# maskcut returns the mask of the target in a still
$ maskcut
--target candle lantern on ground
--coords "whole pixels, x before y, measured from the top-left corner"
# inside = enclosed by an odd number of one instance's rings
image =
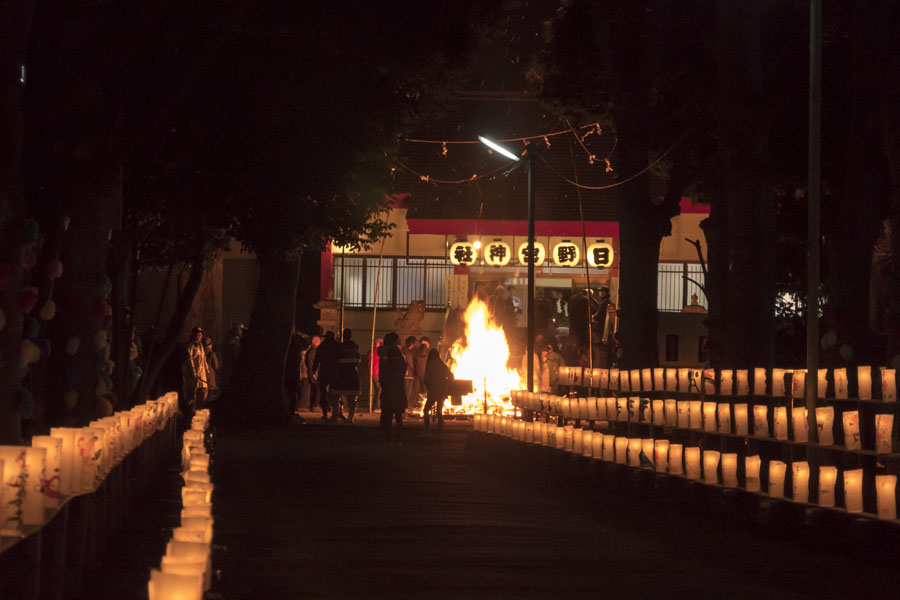
[[[735,371],[736,375],[737,387],[736,394],[742,396],[746,396],[750,394],[749,379],[749,371],[745,369]]]
[[[683,444],[669,444],[668,460],[669,474],[679,475],[683,474],[683,468],[682,464],[683,454]]]
[[[775,439],[780,440],[788,440],[788,427],[787,408],[784,406],[776,406],[774,412],[774,427]]]
[[[844,497],[846,510],[851,513],[859,513],[863,511],[862,489],[863,469],[854,469],[843,471],[844,485]]]
[[[754,380],[753,393],[759,396],[766,395],[766,368],[754,368]]]
[[[24,502],[22,506],[22,521],[24,525],[43,525],[45,514],[45,498],[43,488],[43,484],[45,480],[45,468],[47,449],[35,447],[24,447],[25,455],[25,465],[23,485],[25,489]]]
[[[148,585],[148,594],[149,600],[201,600],[203,593],[203,575],[195,575],[180,574],[153,569],[152,568]]]
[[[784,381],[786,370],[784,369],[776,369],[772,368],[772,396],[781,397],[785,395],[785,390]]]
[[[643,438],[641,451],[645,460],[653,465],[654,457],[654,438]]]
[[[775,460],[769,462],[769,484],[768,491],[770,496],[780,498],[784,496],[784,484],[786,469],[786,464],[783,462]]]
[[[665,391],[677,391],[677,370],[673,368],[667,368],[665,371],[665,375],[666,379],[665,384]]]
[[[661,391],[665,389],[664,374],[665,369],[661,368],[653,368],[653,389],[657,391]]]
[[[703,472],[704,482],[708,484],[718,484],[718,468],[720,457],[720,452],[711,450],[703,452]]]
[[[797,502],[808,502],[809,498],[809,479],[810,471],[808,462],[804,461],[792,462],[792,499]]]
[[[818,369],[818,383],[817,398],[825,398],[827,394],[827,375],[828,369]]]
[[[882,367],[881,370],[882,392],[882,400],[885,402],[893,402],[897,400],[896,375],[895,369],[890,369]]]
[[[760,478],[761,460],[758,455],[745,457],[745,486],[748,491],[758,492],[761,491],[761,482]]]
[[[583,454],[583,430],[580,428],[573,428],[571,432],[572,436],[572,444],[571,451],[575,454],[579,455]]]
[[[605,462],[616,462],[616,437],[611,434],[604,434],[602,442],[603,445],[602,450],[602,457]]]
[[[582,447],[582,452],[583,456],[591,458],[593,455],[593,438],[596,436],[592,430],[583,430]]]
[[[640,422],[640,397],[628,397],[628,422]]]
[[[652,423],[655,425],[665,425],[665,418],[664,401],[660,399],[653,399],[651,405],[652,403]]]
[[[872,389],[871,366],[859,366],[857,369],[857,382],[858,398],[863,399],[872,399]]]
[[[573,437],[574,433],[574,426],[570,425],[565,425],[563,433],[564,439],[563,450],[571,452],[573,449],[574,441]]]
[[[732,433],[731,422],[731,405],[728,403],[719,403],[717,406],[718,428],[718,433],[730,434]]]
[[[624,437],[615,437],[615,463],[626,464],[627,460],[628,438]]]
[[[808,411],[806,407],[794,407],[792,410],[793,438],[795,442],[804,443],[808,442]]]
[[[847,372],[847,368],[836,368],[833,370],[834,380],[834,385],[835,397],[839,399],[847,399],[849,392]]]
[[[654,440],[654,457],[653,459],[656,471],[664,473],[668,470],[668,464],[669,440]]]
[[[677,411],[678,415],[677,422],[677,427],[686,429],[690,427],[690,408],[689,401],[685,400],[679,400],[677,403]]]
[[[674,399],[664,399],[665,424],[666,426],[673,427],[677,426],[678,420],[677,401]]]
[[[878,517],[882,519],[892,520],[897,518],[896,505],[896,493],[897,475],[876,475],[875,479],[876,483],[877,511]]]
[[[844,434],[845,448],[852,450],[857,450],[861,448],[859,421],[859,412],[855,410],[853,411],[844,411],[842,415]]]
[[[837,475],[837,468],[833,466],[820,466],[819,473],[818,504],[825,507],[831,507],[835,506],[835,487]]]
[[[830,406],[826,407],[820,407],[816,408],[816,418],[818,437],[818,443],[821,445],[834,445],[833,430],[834,408]]]
[[[640,456],[642,449],[642,440],[639,438],[628,438],[627,457],[627,465],[634,467],[641,467]]]
[[[703,370],[704,389],[706,394],[712,395],[716,393],[715,384],[715,371],[711,369]]]
[[[592,457],[596,459],[603,459],[603,434],[596,431],[592,437]]]
[[[720,371],[719,378],[719,395],[732,395],[733,391],[733,370],[726,369]]]
[[[701,479],[701,464],[700,460],[701,456],[701,451],[699,447],[688,447],[684,449],[684,455],[685,469],[687,478],[697,480]]]
[[[745,403],[739,403],[734,405],[734,434],[747,436],[749,431],[748,416],[748,405]]]
[[[725,487],[737,487],[738,483],[737,474],[737,453],[723,453],[721,456],[722,482]]]
[[[26,492],[22,475],[25,468],[26,458],[24,446],[0,446],[0,473],[2,477],[0,484],[0,499],[2,503],[0,507],[0,535],[19,537],[22,525],[22,515],[20,507],[24,502]]]
[[[686,393],[690,391],[690,373],[691,369],[685,368],[678,368],[678,376],[679,382],[678,391]]]
[[[875,414],[876,432],[876,452],[882,454],[892,453],[892,435],[894,416],[893,414]]]
[[[806,370],[795,369],[792,374],[791,391],[791,396],[794,398],[805,398]]]
[[[717,432],[717,427],[716,413],[717,411],[717,403],[713,402],[703,402],[703,430],[709,432]]]
[[[768,407],[765,405],[754,405],[754,436],[763,437],[768,437],[769,433],[768,424]]]
[[[50,436],[34,436],[32,439],[32,446],[36,448],[42,448],[46,451],[45,458],[43,487],[44,503],[45,508],[55,508],[59,506],[60,500],[60,469],[62,453],[62,439]]]
[[[653,391],[653,370],[649,368],[641,369],[641,376],[642,390],[647,391]]]
[[[609,390],[619,390],[619,370],[616,368],[611,368],[609,371]]]

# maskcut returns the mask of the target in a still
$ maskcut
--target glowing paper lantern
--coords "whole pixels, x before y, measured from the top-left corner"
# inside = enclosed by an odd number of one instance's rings
[[[893,452],[892,445],[892,435],[894,415],[890,414],[875,414],[876,432],[876,452],[885,454]]]
[[[749,375],[748,370],[736,370],[737,386],[737,395],[745,396],[749,395],[750,391],[749,384]]]
[[[700,464],[701,451],[699,447],[688,447],[684,449],[684,457],[686,474],[686,478],[698,480],[701,479],[701,462]]]
[[[758,492],[761,491],[761,483],[760,476],[761,460],[758,455],[745,457],[745,486],[748,491]]]
[[[738,483],[737,474],[737,453],[723,453],[721,456],[722,482],[725,487],[737,487]]]
[[[661,426],[665,424],[665,420],[664,401],[655,399],[651,401],[652,413],[652,423],[655,425],[659,425]]]
[[[861,399],[872,399],[872,389],[871,366],[860,366],[857,368],[858,374],[857,378],[858,388],[858,397]]]
[[[628,422],[640,422],[640,397],[628,397]]]
[[[805,397],[806,374],[806,370],[795,369],[792,374],[791,395],[794,398],[801,398]]]
[[[486,244],[484,248],[484,261],[486,265],[498,267],[505,266],[510,262],[512,253],[509,245],[501,241],[496,240]]]
[[[595,397],[589,397],[585,399],[585,406],[582,412],[582,418],[586,418],[587,420],[592,421],[597,420],[599,415],[598,410],[598,399]]]
[[[653,461],[657,472],[665,473],[668,469],[668,464],[669,440],[654,440],[654,457]]]
[[[734,405],[734,433],[737,435],[748,435],[749,428],[748,419],[748,405],[745,403],[739,403]]]
[[[627,465],[634,467],[641,467],[640,456],[642,449],[642,440],[639,438],[628,438],[627,451]]]
[[[839,399],[848,399],[848,381],[846,368],[837,368],[833,370],[834,378],[835,397]]]
[[[818,369],[818,398],[825,398],[827,391],[827,375],[828,369]]]
[[[608,420],[607,411],[607,403],[605,398],[596,398],[595,402],[596,420]]]
[[[608,268],[613,264],[614,258],[614,251],[612,245],[608,243],[598,241],[588,246],[587,251],[587,259],[590,266],[598,268]]]
[[[669,474],[679,475],[683,473],[682,459],[683,455],[683,445],[679,444],[669,444],[668,460]]]
[[[768,437],[769,433],[767,416],[768,408],[766,405],[754,405],[754,436],[763,437]]]
[[[677,401],[674,399],[664,399],[665,425],[668,426],[673,427],[677,426],[678,418]]]
[[[665,371],[665,391],[677,391],[678,373],[676,369],[672,368],[666,368]]]
[[[718,484],[718,468],[720,457],[720,452],[716,451],[703,451],[703,467],[704,483],[709,484]]]
[[[810,470],[808,462],[804,461],[792,462],[792,499],[797,502],[809,502],[809,480]]]
[[[683,400],[677,400],[677,427],[686,429],[690,427],[690,408],[689,401]]]
[[[593,458],[598,459],[603,459],[603,441],[604,435],[598,432],[594,432],[594,434],[592,437],[592,451],[591,453]]]
[[[591,430],[584,430],[582,440],[582,455],[589,458],[593,456],[593,442],[594,432]]]
[[[44,478],[42,485],[45,508],[55,508],[59,506],[60,500],[60,468],[62,456],[62,439],[50,436],[33,436],[31,446],[45,450]]]
[[[787,408],[784,406],[776,406],[774,412],[774,429],[775,439],[780,440],[788,440],[788,427]]]
[[[616,421],[628,421],[628,415],[627,398],[615,398],[616,406]]]
[[[535,266],[540,266],[546,261],[546,248],[542,242],[534,241],[534,254],[533,261],[529,251],[529,246],[528,242],[524,242],[519,245],[517,250],[517,254],[520,264],[527,265],[533,262]]]
[[[201,504],[196,504],[191,506],[183,507],[181,513],[181,519],[201,517],[212,517],[212,505],[208,503],[203,503]]]
[[[728,369],[724,370],[721,370],[719,376],[719,395],[732,395],[733,391],[733,370]]]
[[[629,440],[625,437],[615,437],[615,462],[621,464],[627,464],[627,452]]]
[[[859,513],[863,511],[862,489],[863,469],[844,470],[844,487],[845,507],[848,512],[853,513]]]
[[[786,464],[783,462],[775,460],[769,462],[769,485],[768,492],[770,496],[780,498],[784,496],[784,482],[786,470]]]
[[[896,375],[896,371],[893,369],[888,369],[883,367],[881,368],[882,390],[882,400],[885,402],[893,402],[897,400]]]
[[[631,391],[630,379],[630,375],[629,371],[625,370],[619,370],[619,389],[623,391]]]
[[[602,435],[603,440],[602,455],[604,461],[609,462],[616,462],[616,449],[617,445],[616,436],[609,434]],[[627,444],[627,439],[625,443]]]
[[[561,427],[557,426],[554,431],[555,431],[555,437],[554,435],[556,449],[565,450],[566,438],[566,432],[565,427]]]
[[[81,467],[76,446],[76,437],[80,437],[80,430],[73,428],[51,428],[50,435],[61,440],[61,455],[59,488],[60,494],[68,496],[81,491]]]
[[[852,450],[857,450],[861,448],[859,422],[859,412],[855,411],[844,411],[842,416],[843,422],[845,448]]]
[[[772,395],[778,397],[784,396],[785,394],[784,378],[786,371],[785,369],[780,369],[772,368]]]
[[[616,397],[605,398],[606,412],[606,417],[608,420],[615,421],[619,420],[618,413],[618,405]]]
[[[45,518],[45,500],[43,492],[43,482],[45,478],[45,465],[47,452],[46,448],[32,447],[24,447],[25,454],[24,485],[25,494],[22,509],[22,524],[27,525],[43,525]]]
[[[640,421],[643,423],[652,423],[652,418],[651,403],[649,398],[640,398],[639,403]]]
[[[579,397],[578,400],[578,409],[577,418],[582,419],[588,419],[588,400],[584,397]]]
[[[581,251],[580,246],[568,240],[564,240],[554,246],[552,256],[554,264],[560,267],[569,267],[576,266],[580,263],[581,257]]]
[[[7,536],[19,536],[22,525],[22,515],[19,507],[24,503],[26,492],[23,474],[26,463],[25,446],[0,446],[0,473],[2,477],[0,484],[0,498],[2,502],[0,506],[0,535]]]
[[[665,385],[664,376],[665,370],[662,368],[653,368],[653,389],[657,391],[661,391],[665,389]]]
[[[702,408],[703,412],[703,430],[709,432],[717,432],[717,422],[716,418],[717,406],[716,402],[703,402]]]
[[[211,581],[211,574],[207,569],[207,562],[200,561],[192,562],[179,560],[168,556],[162,557],[160,569],[162,572],[177,575],[185,575],[199,577],[203,580],[203,592],[209,589]]]
[[[651,391],[653,388],[653,372],[650,368],[646,368],[641,370],[641,389],[645,391]]]
[[[201,600],[203,593],[203,575],[186,575],[152,569],[148,586],[149,600]]]
[[[600,383],[599,387],[602,389],[609,389],[610,379],[610,369],[600,369]]]
[[[534,423],[530,422],[525,422],[523,429],[523,441],[527,443],[532,443],[534,438]]]
[[[819,482],[818,501],[819,505],[826,507],[831,507],[835,506],[835,486],[837,474],[837,468],[832,466],[821,466],[819,470]]]
[[[718,425],[718,433],[730,434],[732,433],[731,420],[731,405],[728,403],[720,403],[717,405]]]
[[[794,407],[792,410],[792,414],[794,441],[802,443],[808,442],[808,411],[806,407]]]
[[[641,452],[643,455],[644,459],[652,464],[654,460],[654,438],[643,438],[641,441]]]
[[[454,265],[465,266],[472,266],[477,260],[477,250],[474,243],[466,241],[457,241],[450,246],[449,253],[450,262]]]
[[[679,368],[678,371],[678,390],[682,392],[690,392],[690,374],[691,370],[687,368]]]
[[[754,380],[753,393],[756,395],[766,395],[766,369],[762,368],[754,368]]]
[[[706,394],[716,394],[715,385],[715,371],[711,369],[703,370],[704,389]]]
[[[833,431],[834,407],[828,407],[820,407],[816,408],[816,417],[818,437],[818,443],[821,445],[834,445]]]
[[[875,475],[876,486],[877,508],[877,514],[880,519],[892,520],[897,518],[896,505],[896,495],[897,475]]]
[[[571,431],[571,436],[572,444],[570,449],[573,453],[578,455],[583,454],[583,430],[579,428],[573,428]]]
[[[619,390],[619,370],[616,368],[611,368],[609,371],[609,389],[614,390]]]

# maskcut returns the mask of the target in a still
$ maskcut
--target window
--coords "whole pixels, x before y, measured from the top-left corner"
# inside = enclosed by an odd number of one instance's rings
[[[378,307],[387,309],[406,308],[411,302],[419,300],[426,302],[426,310],[444,310],[446,298],[446,276],[455,270],[446,258],[402,257],[383,257],[379,276],[378,271],[379,257],[345,256],[343,269],[340,258],[336,256],[333,265],[333,285],[334,297],[340,298],[342,286],[345,308],[370,309],[374,303],[377,283]]]
[[[681,312],[684,306],[690,304],[692,294],[696,294],[698,298],[698,304],[705,308],[709,308],[706,296],[702,290],[697,284],[705,284],[701,265],[696,263],[658,263],[658,297],[657,306],[659,311],[674,312]]]

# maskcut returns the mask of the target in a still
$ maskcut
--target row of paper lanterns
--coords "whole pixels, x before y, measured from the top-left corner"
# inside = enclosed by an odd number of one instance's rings
[[[205,437],[208,426],[209,409],[196,411],[189,429],[183,433],[182,474],[185,484],[182,490],[182,506],[179,527],[174,528],[158,569],[152,569],[148,583],[149,600],[201,600],[204,593],[210,589],[212,580],[212,560],[211,556],[214,520],[212,514],[212,495],[214,488],[209,475],[210,458],[205,445]]]
[[[725,395],[750,395],[750,370],[675,368],[650,368],[626,370],[573,367],[559,367],[559,384],[600,389],[630,391],[655,391],[688,392]],[[795,398],[804,397],[806,369],[773,369],[757,368],[752,370],[753,380],[753,395],[767,395],[767,384],[771,381],[771,396],[785,396],[790,390],[790,395]],[[825,399],[830,373],[835,397],[839,399],[849,398],[847,368],[818,369],[818,397]],[[896,370],[880,367],[882,400],[888,402],[897,401]],[[872,399],[872,367],[860,365],[857,369],[858,399]],[[789,390],[784,384],[785,374],[793,374]]]
[[[66,427],[52,428],[49,435],[33,436],[31,446],[0,446],[0,471],[2,478],[0,489],[0,535],[17,536],[22,534],[23,526],[42,526],[51,512],[59,507],[66,497],[95,491],[114,467],[156,431],[164,429],[168,421],[177,412],[177,395],[170,393],[158,399],[89,423],[87,427]]]
[[[592,421],[617,421],[641,423],[718,433],[749,436],[751,422],[753,426],[752,435],[759,437],[771,437],[783,441],[789,439],[788,410],[785,406],[774,406],[774,428],[769,428],[768,405],[753,405],[753,420],[750,421],[749,404],[693,400],[655,399],[636,397],[585,397],[573,398],[515,390],[511,390],[511,401],[515,407],[569,419],[582,419]],[[875,451],[885,455],[894,451],[892,443],[894,414],[875,414]],[[833,406],[817,407],[815,412],[819,445],[834,445],[834,428],[835,410]],[[861,448],[859,410],[848,410],[841,413],[844,436],[844,447],[856,451]],[[793,440],[799,443],[808,443],[808,410],[804,407],[793,407],[791,413]]]
[[[550,258],[555,266],[568,267],[578,266],[581,262],[582,250],[581,244],[568,240],[563,240],[553,246]],[[513,252],[509,244],[499,239],[484,243],[481,249],[483,261],[486,265],[500,267],[508,265],[513,260]],[[478,262],[480,243],[462,240],[454,242],[449,249],[449,257],[452,264],[462,266],[472,266]],[[614,249],[610,243],[598,240],[588,246],[585,254],[589,265],[598,268],[608,268],[614,263]],[[539,267],[548,259],[546,247],[542,242],[534,241],[534,264]],[[526,265],[532,263],[527,241],[518,245],[516,255],[519,264]]]
[[[475,415],[475,430],[498,435],[524,442],[546,446],[594,459],[636,467],[652,468],[658,472],[682,476],[709,484],[738,488],[738,453],[725,453],[672,443],[665,439],[631,438],[576,428],[572,425],[559,426],[553,423],[527,422],[508,417],[489,415]],[[896,519],[896,475],[875,475],[875,481],[878,517],[882,519]],[[862,490],[864,474],[863,469],[843,470],[845,509],[849,512],[863,512]],[[818,504],[825,507],[835,507],[835,488],[839,468],[832,466],[820,466],[819,472]],[[798,502],[809,502],[809,464],[805,460],[791,463],[793,485],[791,499]],[[781,461],[767,461],[768,475],[768,495],[777,498],[785,498],[784,482],[787,464]],[[760,470],[763,462],[758,455],[745,457],[745,489],[752,492],[761,492]]]

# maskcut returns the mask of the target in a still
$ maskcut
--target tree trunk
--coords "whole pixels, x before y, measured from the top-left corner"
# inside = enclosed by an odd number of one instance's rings
[[[291,333],[295,323],[296,300],[299,268],[298,257],[268,256],[258,253],[259,276],[249,328],[242,339],[240,353],[221,402],[222,416],[228,424],[264,423],[285,422],[289,417],[284,391],[284,366]]]
[[[25,197],[23,161],[24,127],[23,83],[15,75],[25,63],[25,53],[30,32],[34,7],[33,1],[0,3],[0,72],[3,76],[0,80],[0,193],[5,214],[0,214],[0,263],[8,269],[9,282],[0,295],[0,304],[6,323],[0,330],[0,402],[0,444],[16,444],[21,442],[21,413],[18,392],[21,382],[21,371],[18,364],[19,344],[22,338],[23,316],[19,301],[22,285],[23,273],[21,257],[22,247],[21,243],[25,208]]]
[[[719,122],[725,199],[728,205],[728,234],[730,245],[729,297],[727,311],[727,363],[732,368],[748,368],[772,365],[774,359],[776,210],[768,150],[769,121],[763,84],[760,39],[762,2],[758,0],[739,2],[721,0],[717,5],[717,38],[720,83]]]

